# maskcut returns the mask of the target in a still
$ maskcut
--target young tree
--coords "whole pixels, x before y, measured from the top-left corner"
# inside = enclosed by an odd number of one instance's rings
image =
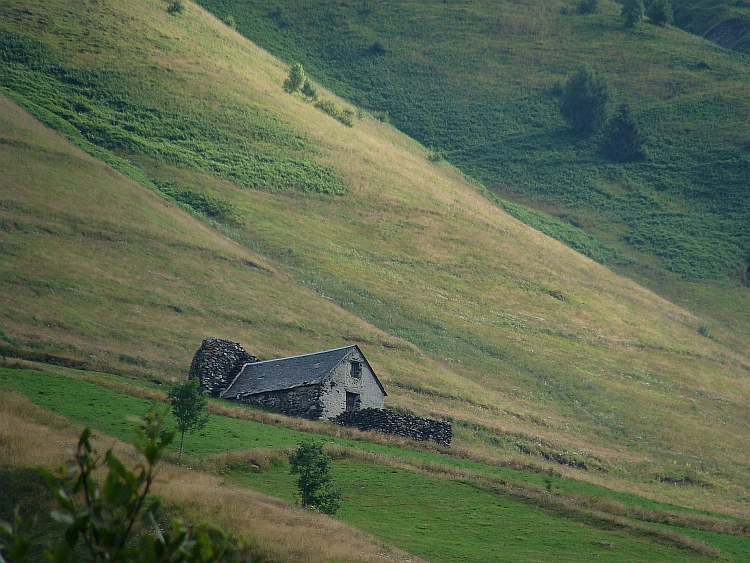
[[[303,440],[298,446],[297,450],[290,456],[290,472],[299,476],[297,483],[303,507],[311,507],[330,515],[335,514],[340,505],[340,490],[333,488],[330,473],[331,458],[324,453],[322,444],[311,440]]]
[[[302,88],[306,81],[306,75],[301,63],[295,63],[291,68],[288,76],[283,85],[284,90],[288,93],[293,93],[298,91]]]
[[[643,0],[625,0],[622,7],[621,16],[625,19],[624,24],[627,29],[633,27],[637,24],[644,18],[644,5]]]
[[[629,107],[623,104],[615,115],[607,122],[604,146],[604,150],[608,157],[618,162],[629,162],[643,159],[646,155],[643,145],[646,139],[631,116]]]
[[[179,463],[183,451],[184,437],[185,433],[198,431],[205,427],[208,421],[208,413],[206,412],[207,400],[207,396],[198,390],[199,382],[197,378],[189,380],[182,384],[173,386],[168,392],[168,398],[170,402],[172,412],[178,422],[178,429],[181,434],[180,447],[177,461]]]
[[[672,23],[673,19],[673,12],[669,0],[653,0],[648,7],[646,11],[646,14],[651,22],[659,26],[664,26]]]
[[[602,124],[606,121],[611,94],[607,81],[597,75],[591,67],[585,65],[580,68],[578,72],[569,78],[565,85],[560,107],[562,116],[573,129],[582,134],[590,135],[597,131]]]

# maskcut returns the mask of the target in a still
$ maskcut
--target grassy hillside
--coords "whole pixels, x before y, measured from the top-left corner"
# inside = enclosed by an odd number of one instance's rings
[[[619,4],[602,1],[598,14],[579,16],[575,1],[427,3],[409,0],[388,3],[327,1],[312,4],[295,0],[238,3],[221,0],[201,0],[201,4],[221,17],[233,17],[239,31],[288,62],[300,61],[313,77],[354,102],[377,113],[480,181],[501,197],[557,217],[567,229],[506,205],[508,211],[544,232],[650,286],[672,300],[683,298],[685,306],[707,314],[722,307],[722,300],[740,301],[744,317],[747,313],[747,271],[750,264],[750,239],[747,232],[750,136],[746,124],[750,109],[748,57],[725,50],[673,28],[661,28],[644,23],[631,30],[623,29]],[[601,151],[601,137],[583,138],[572,133],[561,119],[554,85],[565,80],[583,63],[588,63],[612,84],[616,104],[627,103],[647,139],[648,159],[622,165],[608,160]],[[573,240],[575,232],[593,234],[599,247]],[[709,292],[695,285],[708,281]]]
[[[364,116],[348,128],[302,98],[281,90],[288,68],[194,5],[172,16],[160,0],[135,0],[87,5],[48,1],[5,2],[0,8],[3,36],[0,186],[3,257],[0,268],[0,325],[4,353],[44,359],[44,353],[110,372],[162,381],[182,378],[201,339],[211,334],[240,342],[250,352],[265,358],[358,342],[387,389],[390,405],[422,414],[454,418],[455,450],[475,459],[560,474],[689,506],[746,515],[750,480],[745,455],[750,437],[748,359],[745,335],[671,303],[517,221],[486,198],[483,190],[445,163],[429,160],[429,152],[391,127]],[[43,128],[9,98],[71,141]],[[347,104],[321,89],[320,94],[344,108]],[[729,64],[717,50],[715,64]]]

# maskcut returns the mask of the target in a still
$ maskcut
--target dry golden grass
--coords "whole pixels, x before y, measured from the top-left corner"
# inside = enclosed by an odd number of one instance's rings
[[[385,545],[339,521],[248,490],[225,487],[217,476],[162,461],[154,491],[181,518],[190,523],[210,522],[245,538],[274,561],[314,563],[329,561],[420,561],[403,552]],[[58,466],[69,458],[68,451],[75,447],[80,430],[61,418],[40,409],[18,394],[0,390],[0,465],[9,467]],[[122,459],[134,463],[139,461],[132,447],[107,436],[97,436],[93,442],[100,451],[111,449]]]

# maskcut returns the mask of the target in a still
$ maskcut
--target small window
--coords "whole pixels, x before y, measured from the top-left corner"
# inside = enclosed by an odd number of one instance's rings
[[[346,404],[345,411],[349,412],[358,410],[360,402],[359,397],[361,395],[354,393],[346,392]]]
[[[352,378],[357,378],[358,380],[361,376],[362,372],[362,366],[361,362],[352,361],[350,367],[350,374]]]

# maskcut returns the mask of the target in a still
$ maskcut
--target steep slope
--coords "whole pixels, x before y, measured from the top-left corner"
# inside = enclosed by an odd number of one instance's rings
[[[130,0],[89,6],[52,2],[5,3],[3,10],[6,44],[18,46],[4,57],[7,94],[78,144],[143,182],[139,186],[46,132],[6,100],[3,104],[0,207],[3,220],[0,321],[4,340],[22,351],[73,355],[111,369],[164,378],[182,377],[201,338],[211,333],[235,340],[260,357],[309,351],[350,341],[359,342],[386,387],[392,406],[455,419],[456,447],[500,462],[551,466],[587,479],[699,506],[746,513],[748,477],[744,454],[750,437],[748,373],[750,362],[742,340],[723,330],[704,330],[705,321],[515,220],[485,198],[482,191],[445,163],[431,163],[424,148],[380,122],[359,118],[351,129],[281,88],[287,69],[192,3],[183,14],[169,15],[160,1]],[[192,216],[158,195],[186,205]],[[248,164],[259,153],[267,167]]]
[[[221,17],[233,17],[239,31],[288,62],[300,61],[313,77],[359,105],[387,115],[392,123],[488,186],[501,197],[560,218],[557,225],[507,204],[507,210],[535,227],[658,291],[664,296],[747,335],[748,294],[746,290],[750,248],[747,228],[750,159],[747,120],[750,108],[748,59],[672,28],[659,28],[644,22],[631,30],[623,29],[619,3],[601,2],[598,14],[578,15],[576,1],[426,3],[413,0],[386,3],[325,1],[313,4],[292,0],[278,2],[201,0],[201,4]],[[560,116],[556,87],[584,63],[588,63],[613,86],[614,106],[627,102],[647,140],[648,159],[622,165],[608,160],[601,150],[601,137],[584,138],[571,133]],[[598,246],[580,238],[585,232],[596,238]],[[739,308],[739,315],[733,318],[725,310]]]
[[[750,52],[750,5],[742,1],[734,2],[693,0],[676,0],[672,5],[674,12],[674,24],[685,30],[703,37],[723,47],[746,53]]]
[[[125,373],[171,379],[184,378],[192,353],[210,333],[242,341],[269,356],[300,349],[313,349],[353,335],[393,349],[404,346],[292,280],[269,261],[212,230],[174,205],[87,155],[44,128],[6,98],[0,97],[0,115],[2,178],[2,307],[4,350],[13,354],[13,345],[20,346],[31,359],[41,352],[54,356],[47,360]]]

